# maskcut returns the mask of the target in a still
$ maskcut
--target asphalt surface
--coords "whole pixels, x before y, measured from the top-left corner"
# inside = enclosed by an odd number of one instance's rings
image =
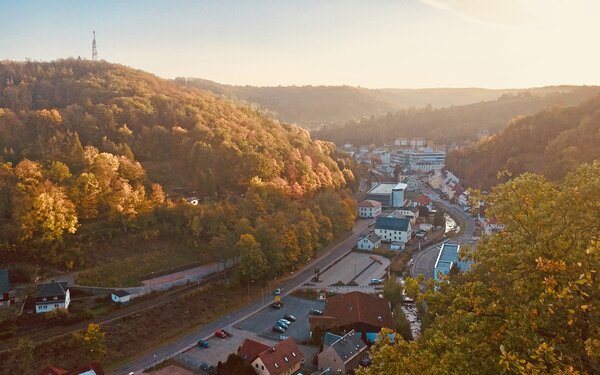
[[[140,373],[144,370],[175,356],[194,346],[198,340],[210,338],[217,329],[233,325],[253,315],[264,308],[270,308],[271,300],[265,301],[260,297],[251,303],[237,310],[231,314],[221,318],[199,329],[195,330],[175,341],[164,345],[115,370],[112,374],[127,374],[131,372]],[[313,277],[315,268],[324,269],[349,252],[355,245],[361,232],[375,221],[372,219],[362,219],[355,224],[353,234],[328,250],[318,258],[313,260],[301,270],[296,272],[293,276],[280,283],[278,287],[285,289],[282,298],[296,288],[309,281]]]
[[[467,243],[472,241],[472,235],[475,228],[475,223],[473,218],[458,205],[450,203],[441,199],[438,194],[427,187],[423,187],[423,193],[429,196],[435,202],[441,205],[452,217],[462,217],[466,223],[465,231],[460,236],[447,239],[439,243],[426,248],[415,254],[412,260],[410,271],[412,277],[423,274],[426,279],[433,278],[433,271],[441,245],[446,242]]]

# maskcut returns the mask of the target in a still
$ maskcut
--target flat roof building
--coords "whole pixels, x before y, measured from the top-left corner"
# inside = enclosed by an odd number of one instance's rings
[[[401,207],[404,202],[404,192],[407,187],[407,183],[387,182],[377,184],[367,192],[367,199],[377,201],[381,203],[385,207]]]
[[[439,275],[441,274],[447,275],[455,264],[461,272],[469,269],[469,265],[467,262],[459,261],[458,257],[460,249],[460,245],[451,243],[444,243],[439,252],[434,268],[434,279],[438,281],[440,280]]]

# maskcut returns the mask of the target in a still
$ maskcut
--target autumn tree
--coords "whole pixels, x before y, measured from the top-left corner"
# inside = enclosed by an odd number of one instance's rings
[[[99,325],[94,323],[89,323],[85,333],[82,338],[83,346],[91,361],[98,361],[104,359],[106,356],[105,333],[101,329]]]
[[[238,251],[240,258],[240,267],[243,277],[248,280],[253,279],[261,279],[267,270],[267,262],[258,242],[256,240],[252,234],[243,234],[236,244],[237,253]]]
[[[538,175],[525,174],[493,189],[485,199],[488,210],[487,215],[495,217],[506,226],[504,231],[483,239],[475,249],[464,248],[463,256],[472,262],[470,271],[451,276],[447,282],[428,281],[424,293],[415,280],[407,280],[407,292],[420,303],[425,303],[433,322],[415,342],[378,343],[372,353],[373,367],[359,372],[363,374],[398,373],[565,374],[600,374],[600,310],[597,305],[600,295],[596,274],[600,266],[600,244],[598,234],[600,219],[600,160],[567,175],[564,183],[557,185]]]

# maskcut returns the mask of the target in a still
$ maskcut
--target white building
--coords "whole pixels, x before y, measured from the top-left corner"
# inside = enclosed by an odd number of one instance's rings
[[[60,308],[67,309],[70,302],[70,292],[66,282],[50,282],[50,283],[37,284],[37,292],[35,300],[35,305],[36,313],[45,313]]]
[[[378,217],[375,226],[375,233],[380,237],[382,241],[389,242],[398,242],[405,243],[409,241],[411,237],[411,224],[410,219],[406,218],[386,217]]]
[[[462,207],[466,207],[470,206],[470,195],[469,191],[465,191],[459,196],[458,200],[458,204],[462,206]]]
[[[359,235],[359,240],[357,246],[359,250],[371,250],[379,248],[381,245],[381,240],[379,236],[372,231],[371,232]]]
[[[382,204],[377,201],[368,199],[363,201],[358,204],[358,214],[360,218],[372,218],[377,216],[381,214],[382,208]]]
[[[446,171],[444,175],[444,178],[441,185],[441,191],[449,197],[449,199],[452,199],[455,193],[455,188],[459,183],[459,179],[452,172],[448,171]]]
[[[118,303],[122,303],[129,302],[129,301],[131,297],[130,293],[124,290],[116,290],[111,293],[111,300],[114,302]]]
[[[379,183],[367,192],[367,199],[377,201],[381,203],[383,207],[402,207],[404,203],[404,192],[407,186],[405,183]]]
[[[416,172],[427,173],[433,171],[441,171],[445,165],[445,159],[446,153],[443,151],[435,151],[429,148],[423,149],[425,150],[411,151],[406,152],[408,170]]]
[[[439,171],[434,171],[433,173],[429,174],[428,179],[428,183],[430,187],[437,190],[437,189],[441,189],[442,184],[443,180],[442,173]]]
[[[494,218],[489,218],[485,223],[483,227],[483,233],[486,235],[492,235],[499,232],[503,231],[505,227],[505,225],[497,222],[498,221]]]

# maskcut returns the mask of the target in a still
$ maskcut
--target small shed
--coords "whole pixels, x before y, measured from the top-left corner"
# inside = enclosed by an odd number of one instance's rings
[[[131,294],[128,292],[124,290],[116,290],[111,293],[111,298],[113,302],[120,303],[124,303],[129,301],[130,300]]]

